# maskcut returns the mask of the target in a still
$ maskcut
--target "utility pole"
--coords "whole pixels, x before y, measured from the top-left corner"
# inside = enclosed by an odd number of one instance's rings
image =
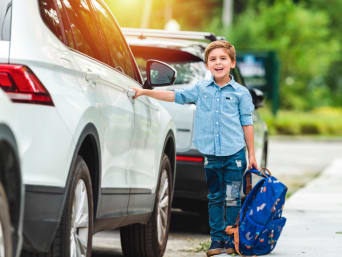
[[[141,28],[148,28],[149,26],[149,22],[151,14],[152,4],[152,0],[145,0],[145,2],[143,14],[141,24]]]
[[[232,23],[233,17],[233,0],[222,0],[224,1],[223,4],[222,18],[222,22],[224,27],[225,28],[229,27]]]

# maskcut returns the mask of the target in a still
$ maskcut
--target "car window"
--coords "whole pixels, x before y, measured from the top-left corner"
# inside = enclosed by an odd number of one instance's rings
[[[144,79],[146,79],[146,61],[149,59],[156,59],[167,63],[176,69],[177,73],[175,84],[192,84],[198,81],[206,78],[207,70],[205,65],[202,59],[186,51],[176,49],[160,47],[145,46],[135,45],[131,45],[131,48],[135,57],[136,61]]]
[[[39,0],[39,5],[41,16],[43,20],[50,30],[54,33],[57,38],[63,42],[65,38],[64,31],[61,25],[60,17],[59,16],[59,12],[57,12],[57,8],[56,4],[54,0]]]
[[[75,49],[81,52],[102,62],[107,63],[107,53],[106,44],[103,44],[102,37],[99,31],[95,20],[90,10],[90,8],[86,0],[63,0],[62,3],[67,14],[69,20],[75,43]]]
[[[175,83],[176,84],[191,84],[203,79],[205,79],[206,74],[207,70],[204,63],[202,62],[183,62],[181,63],[169,63],[172,67],[176,69],[177,73],[177,77]]]
[[[0,3],[0,40],[2,40],[9,41],[10,39],[11,19],[12,3],[12,1],[11,0],[1,0]]]
[[[137,80],[133,61],[131,55],[118,27],[115,22],[112,16],[109,12],[106,7],[104,7],[101,3],[96,0],[91,0],[94,10],[99,21],[103,32],[107,41],[109,48],[110,58],[109,65],[123,72],[129,76]]]

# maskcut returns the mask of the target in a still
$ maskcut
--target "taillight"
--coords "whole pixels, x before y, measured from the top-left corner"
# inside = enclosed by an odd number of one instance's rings
[[[187,156],[176,156],[176,160],[179,161],[197,162],[203,162],[203,157],[199,157]]]
[[[40,104],[54,106],[54,104],[50,95],[46,89],[32,71],[28,67],[21,65],[6,65],[0,64],[0,86],[6,93],[13,102],[23,103]]]

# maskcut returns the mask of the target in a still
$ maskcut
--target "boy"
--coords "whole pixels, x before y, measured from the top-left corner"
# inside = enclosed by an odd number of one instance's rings
[[[211,256],[225,252],[229,254],[234,253],[232,238],[224,233],[225,226],[234,225],[241,206],[240,194],[243,174],[247,166],[246,161],[245,148],[247,143],[249,165],[248,168],[258,168],[255,157],[253,140],[254,136],[252,114],[254,106],[248,89],[237,83],[230,74],[230,70],[236,66],[236,54],[234,46],[225,41],[214,41],[208,45],[205,51],[205,63],[212,75],[211,79],[198,82],[193,88],[180,91],[158,91],[135,88],[136,93],[135,98],[144,95],[161,100],[182,104],[192,102],[196,102],[196,108],[193,145],[205,156],[204,165],[208,189],[209,208],[209,220],[211,240],[211,245],[206,256]]]

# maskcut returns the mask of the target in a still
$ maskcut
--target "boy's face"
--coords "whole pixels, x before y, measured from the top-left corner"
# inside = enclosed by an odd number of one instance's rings
[[[236,62],[237,61],[232,61],[228,54],[226,49],[224,48],[216,48],[211,51],[208,56],[208,60],[206,65],[209,70],[215,79],[216,80],[222,80],[228,78],[230,73],[230,69],[235,68]]]

